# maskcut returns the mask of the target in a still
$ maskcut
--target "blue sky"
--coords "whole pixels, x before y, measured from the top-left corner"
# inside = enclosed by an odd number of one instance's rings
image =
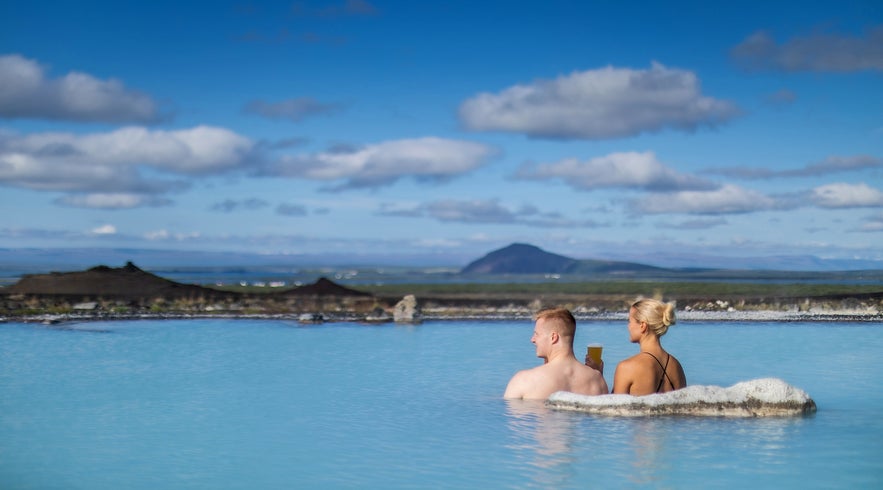
[[[248,252],[266,254],[341,254],[436,258],[458,264],[516,241],[573,257],[636,260],[664,265],[707,257],[765,257],[775,255],[812,255],[823,259],[883,261],[883,5],[879,1],[799,2],[415,2],[372,0],[335,0],[324,2],[3,2],[0,15],[0,247],[93,247]]]

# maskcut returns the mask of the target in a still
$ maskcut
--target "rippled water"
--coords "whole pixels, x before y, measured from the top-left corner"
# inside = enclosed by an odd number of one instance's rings
[[[876,324],[828,323],[689,323],[675,325],[663,342],[683,362],[690,384],[730,385],[741,380],[775,376],[806,390],[820,407],[814,417],[781,419],[615,418],[546,410],[541,403],[504,401],[499,397],[514,371],[535,365],[530,322],[448,322],[415,326],[336,324],[304,326],[287,322],[236,320],[188,320],[90,323],[59,326],[0,324],[0,488],[464,488],[630,488],[644,485],[663,488],[776,488],[780,486],[878,488],[883,484],[883,420],[883,330]],[[587,322],[580,325],[576,343],[603,342],[608,382],[617,361],[636,352],[621,322]]]

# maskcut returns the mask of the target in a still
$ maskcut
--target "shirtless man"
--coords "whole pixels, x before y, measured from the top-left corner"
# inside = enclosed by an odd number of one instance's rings
[[[516,373],[510,381],[504,394],[504,398],[521,399],[545,399],[558,390],[587,395],[608,394],[608,387],[600,372],[585,365],[575,358],[573,344],[576,322],[572,314],[565,308],[554,308],[540,311],[536,316],[535,327],[531,341],[536,347],[536,355],[545,361],[543,365]]]

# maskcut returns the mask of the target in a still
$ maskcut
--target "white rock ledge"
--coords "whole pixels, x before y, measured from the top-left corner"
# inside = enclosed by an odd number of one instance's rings
[[[695,385],[667,393],[638,396],[615,394],[588,396],[565,392],[554,392],[546,402],[546,406],[555,409],[585,412],[590,414],[638,417],[643,416],[676,415],[729,417],[774,417],[807,415],[816,412],[816,405],[806,392],[776,378],[762,378],[738,383],[728,388],[713,386]]]

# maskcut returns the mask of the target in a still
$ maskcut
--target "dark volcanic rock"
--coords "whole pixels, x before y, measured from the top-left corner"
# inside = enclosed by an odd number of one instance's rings
[[[283,295],[292,295],[296,296],[303,295],[332,296],[371,296],[370,293],[344,287],[333,282],[326,278],[320,277],[315,283],[303,286],[281,293]]]
[[[102,265],[83,271],[74,272],[25,275],[16,283],[7,288],[6,293],[39,296],[64,296],[130,298],[164,298],[227,297],[233,294],[199,286],[177,283],[144,271],[129,261],[123,268],[112,268]]]

